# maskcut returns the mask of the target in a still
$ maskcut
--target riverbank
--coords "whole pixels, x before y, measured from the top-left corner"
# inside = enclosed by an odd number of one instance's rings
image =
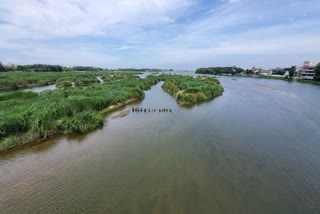
[[[127,101],[123,103],[119,103],[113,106],[111,106],[107,108],[106,108],[101,111],[100,112],[101,115],[105,116],[123,107],[125,107],[125,106],[138,101],[143,99],[135,98],[131,98],[133,99],[130,99]]]

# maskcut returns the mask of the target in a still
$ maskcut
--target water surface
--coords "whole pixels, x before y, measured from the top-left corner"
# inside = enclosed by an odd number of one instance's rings
[[[51,85],[45,86],[36,87],[22,90],[24,91],[28,91],[35,92],[39,93],[44,91],[47,90],[55,90],[57,88],[55,84]]]
[[[320,213],[320,102],[318,98],[320,87],[307,84],[261,79],[221,77],[220,81],[225,89],[223,96],[192,108],[179,107],[173,98],[162,90],[161,83],[146,92],[146,98],[140,103],[132,105],[144,108],[171,108],[173,112],[131,113],[125,117],[113,119],[107,116],[104,128],[83,136],[61,136],[36,145],[31,145],[0,154],[0,213],[197,213]]]

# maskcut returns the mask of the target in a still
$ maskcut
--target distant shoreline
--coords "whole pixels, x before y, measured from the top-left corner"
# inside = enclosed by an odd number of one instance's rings
[[[291,82],[306,83],[316,85],[320,85],[320,81],[310,80],[306,79],[290,78],[281,77],[267,76],[249,76],[233,75],[235,76],[229,75],[224,75],[206,74],[198,74],[201,75],[207,75],[219,77],[224,76],[222,77],[227,77],[236,78],[234,77],[241,78],[249,78],[264,79],[281,80],[289,82]]]

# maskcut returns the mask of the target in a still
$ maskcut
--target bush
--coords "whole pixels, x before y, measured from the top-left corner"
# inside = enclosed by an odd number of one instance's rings
[[[205,95],[201,92],[197,92],[199,93],[196,93],[196,97],[197,101],[205,101],[206,99]]]
[[[220,84],[219,80],[215,78],[207,77],[199,77],[195,78],[187,76],[173,75],[161,75],[161,80],[165,81],[162,87],[170,94],[176,96],[177,100],[180,105],[194,104],[194,103],[214,98],[214,97],[222,95],[223,89]]]
[[[103,126],[104,120],[103,122],[103,117],[99,114],[95,112],[89,111],[85,112],[82,112],[77,114],[73,117],[71,118],[67,118],[63,120],[59,123],[58,124],[63,131],[63,132],[68,133],[85,133],[87,132]]]

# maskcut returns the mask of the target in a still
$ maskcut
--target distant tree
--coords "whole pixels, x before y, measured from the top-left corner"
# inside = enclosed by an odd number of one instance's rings
[[[251,75],[254,74],[253,70],[249,69],[246,69],[245,72],[247,75]]]
[[[103,69],[98,67],[86,66],[75,66],[71,69],[74,71],[103,71]]]
[[[61,66],[57,65],[52,65],[38,64],[34,64],[32,65],[19,65],[17,66],[17,70],[27,72],[27,71],[32,72],[62,72],[63,70]]]
[[[0,63],[0,72],[6,72],[6,70],[4,66],[3,66],[1,62]]]
[[[271,71],[273,72],[272,73],[276,75],[284,75],[286,71],[285,69],[275,69]]]
[[[214,75],[229,74],[233,75],[238,74],[244,72],[244,69],[238,67],[232,66],[234,67],[214,67],[202,68],[198,68],[196,71],[196,73],[203,74],[212,74]]]
[[[294,75],[296,70],[296,66],[292,66],[288,71],[289,71],[289,76],[291,79]]]
[[[316,81],[320,81],[320,64],[319,62],[315,68],[315,75],[314,80]]]

